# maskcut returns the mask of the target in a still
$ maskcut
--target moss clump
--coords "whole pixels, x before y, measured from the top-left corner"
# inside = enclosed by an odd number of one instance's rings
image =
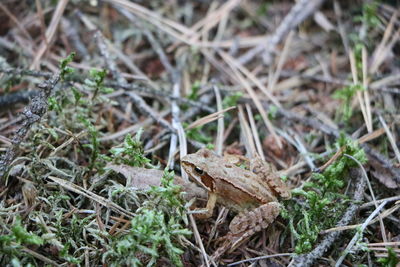
[[[346,183],[345,178],[350,167],[356,167],[357,163],[353,160],[343,155],[346,154],[352,156],[360,162],[364,164],[367,160],[364,152],[355,141],[350,140],[342,135],[336,143],[337,149],[344,147],[343,154],[322,173],[314,173],[312,176],[312,181],[304,184],[302,188],[297,188],[292,191],[293,196],[297,196],[296,200],[290,200],[286,202],[286,208],[283,212],[283,216],[289,220],[290,224],[290,229],[296,240],[295,252],[299,254],[305,253],[311,250],[317,240],[319,232],[325,229],[333,227],[341,217],[346,208],[346,202],[352,201],[345,195],[340,193]]]
[[[150,197],[137,212],[136,216],[131,220],[131,228],[128,233],[115,238],[108,251],[103,257],[103,261],[111,263],[111,266],[140,266],[146,261],[148,266],[152,266],[162,257],[167,257],[174,266],[183,266],[180,257],[183,251],[180,247],[179,242],[180,238],[192,234],[183,224],[187,224],[186,214],[182,200],[180,187],[173,184],[174,173],[165,171],[162,181],[162,187],[152,187],[148,192]]]

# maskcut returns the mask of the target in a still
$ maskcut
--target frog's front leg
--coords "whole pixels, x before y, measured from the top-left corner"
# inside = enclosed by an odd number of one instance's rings
[[[200,219],[207,219],[211,217],[212,217],[214,208],[215,208],[216,203],[217,199],[217,194],[210,192],[209,191],[207,204],[205,208],[198,208],[196,209],[192,212],[195,216],[196,217]]]

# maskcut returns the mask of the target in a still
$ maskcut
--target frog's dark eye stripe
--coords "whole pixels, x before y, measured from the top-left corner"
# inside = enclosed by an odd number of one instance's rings
[[[203,170],[197,167],[195,167],[194,170],[197,174],[201,175],[205,172]]]

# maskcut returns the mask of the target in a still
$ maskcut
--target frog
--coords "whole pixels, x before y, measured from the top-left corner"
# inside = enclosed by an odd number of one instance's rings
[[[282,209],[278,199],[291,199],[291,194],[289,189],[279,176],[274,166],[258,157],[250,158],[250,170],[244,169],[231,163],[207,148],[203,148],[192,154],[189,154],[181,158],[181,164],[184,170],[193,181],[207,191],[208,195],[207,207],[195,216],[204,219],[212,216],[215,207],[217,203],[222,205],[238,213],[232,220],[229,225],[229,232],[227,238],[229,245],[225,245],[223,249],[217,250],[215,257],[219,256],[227,250],[231,251],[238,247],[243,240],[255,233],[267,228],[277,217]]]

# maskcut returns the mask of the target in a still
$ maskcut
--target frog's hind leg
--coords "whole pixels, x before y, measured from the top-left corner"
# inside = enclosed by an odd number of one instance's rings
[[[280,204],[276,202],[269,202],[254,209],[250,211],[243,212],[234,217],[229,226],[230,231],[234,234],[241,233],[252,229],[256,232],[260,231],[265,228],[274,221],[279,214],[280,210]]]
[[[277,174],[276,168],[271,164],[262,160],[261,158],[257,157],[250,160],[250,170],[256,174],[264,180],[271,190],[284,199],[290,199],[291,195],[290,191],[286,185],[282,180]]]
[[[214,253],[212,257],[213,260],[217,261],[221,256],[227,252],[230,253],[240,246],[244,242],[250,237],[254,234],[269,226],[276,218],[279,214],[280,210],[280,205],[276,202],[270,202],[259,207],[251,211],[241,213],[234,217],[232,221],[229,226],[230,232],[224,237],[225,241]]]

